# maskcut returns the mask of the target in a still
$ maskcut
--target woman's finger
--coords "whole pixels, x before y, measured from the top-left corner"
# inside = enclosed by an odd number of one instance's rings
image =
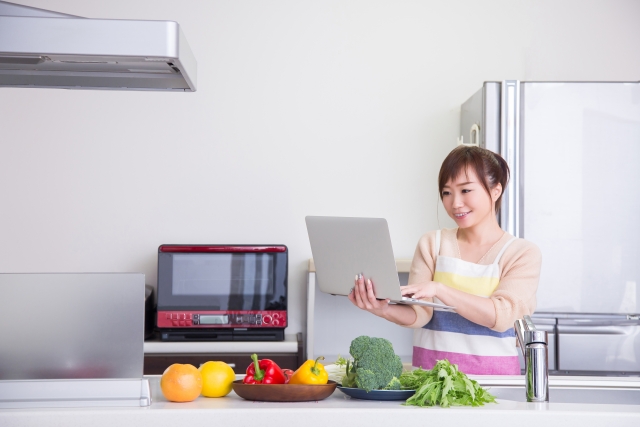
[[[377,303],[378,302],[375,295],[372,282],[369,278],[367,281],[367,285],[366,287],[368,300],[373,303]]]
[[[365,305],[363,301],[362,292],[363,280],[361,276],[359,276],[355,287],[354,288],[355,299],[356,299],[358,307],[362,309],[365,309]]]
[[[368,286],[364,280],[363,281],[363,282],[361,290],[362,294],[361,295],[362,298],[364,303],[368,310],[371,310],[375,308],[374,303],[373,305],[369,297],[368,292],[367,286]]]
[[[350,290],[349,294],[347,296],[350,301],[355,305],[356,303],[354,289],[355,291],[355,286],[357,285],[358,275],[356,275],[354,281],[354,285]]]
[[[350,301],[355,305],[357,305],[355,298],[355,294],[354,289],[355,291],[355,286],[351,288],[350,292],[347,296]]]
[[[370,300],[368,295],[367,284],[367,279],[365,279],[361,274],[361,280],[360,278],[359,284],[360,296],[367,310],[371,310],[375,308],[372,304]]]
[[[409,295],[413,294],[417,291],[414,286],[409,285],[407,286],[401,286],[401,295]]]

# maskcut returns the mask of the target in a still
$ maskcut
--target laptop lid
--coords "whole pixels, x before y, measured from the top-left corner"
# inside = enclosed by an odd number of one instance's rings
[[[401,300],[400,284],[387,223],[383,218],[330,217],[314,216],[306,216],[306,223],[314,262],[316,269],[317,285],[322,292],[337,295],[348,295],[354,284],[355,276],[360,273],[373,281],[376,297],[380,299]]]
[[[0,380],[33,379],[121,378],[141,378],[143,374],[143,360],[145,275],[137,273],[24,273],[20,274],[0,274],[0,311],[2,318],[0,325]]]

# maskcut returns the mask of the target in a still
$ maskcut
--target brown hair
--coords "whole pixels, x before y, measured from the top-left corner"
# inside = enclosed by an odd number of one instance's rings
[[[502,196],[509,180],[509,168],[506,161],[498,154],[486,149],[474,146],[461,145],[452,150],[447,156],[443,162],[439,173],[438,180],[439,192],[441,201],[443,189],[448,181],[457,178],[461,173],[465,173],[469,167],[475,172],[485,190],[490,196],[490,190],[500,183],[502,187],[502,193],[495,203],[495,212],[499,212]]]

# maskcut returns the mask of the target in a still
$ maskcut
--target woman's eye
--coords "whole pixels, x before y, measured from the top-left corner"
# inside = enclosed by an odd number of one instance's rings
[[[448,195],[451,194],[447,191],[444,191],[442,194],[443,197]]]
[[[467,193],[471,191],[472,190],[464,189],[463,188],[462,193]]]

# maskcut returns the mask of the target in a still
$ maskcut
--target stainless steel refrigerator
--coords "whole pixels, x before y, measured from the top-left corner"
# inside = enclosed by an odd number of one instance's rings
[[[541,248],[543,260],[534,321],[549,331],[550,368],[557,374],[640,375],[640,302],[637,288],[640,281],[640,82],[532,82],[504,81],[487,83],[462,105],[459,143],[478,145],[502,154],[511,167],[511,181],[504,196],[499,220],[504,229],[516,236],[530,240]]]

